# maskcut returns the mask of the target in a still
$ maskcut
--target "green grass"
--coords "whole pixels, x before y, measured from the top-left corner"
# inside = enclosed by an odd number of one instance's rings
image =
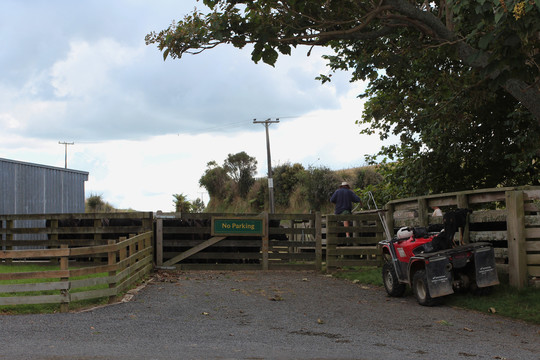
[[[26,304],[24,305],[10,305],[0,306],[0,314],[19,314],[42,313],[52,313],[60,311],[60,304]],[[30,272],[60,270],[60,266],[49,263],[14,263],[12,264],[0,264],[0,273]],[[108,303],[108,296],[102,298],[70,302],[69,309],[74,310]],[[60,281],[60,278],[47,278],[43,279],[28,279],[6,280],[0,280],[0,285],[7,284],[12,284],[35,283]],[[1,293],[0,296],[26,296],[49,295],[59,294],[59,291],[51,290],[49,291],[21,292],[19,293]],[[70,289],[71,293],[108,288],[106,284],[89,287]],[[72,280],[107,276],[107,273],[100,273],[84,276],[73,277]]]
[[[332,274],[333,276],[344,279],[352,281],[358,281],[359,283],[372,285],[383,286],[382,278],[381,273],[381,269],[376,267],[346,267]]]
[[[469,293],[455,294],[444,299],[445,304],[451,306],[479,311],[480,312],[490,312],[495,311],[495,313],[503,316],[521,320],[535,324],[540,324],[540,289],[531,287],[519,291],[505,283],[494,287],[492,294],[481,296],[475,296]]]
[[[446,305],[466,309],[487,313],[494,313],[497,315],[525,321],[529,323],[540,324],[540,288],[529,287],[520,291],[510,286],[504,276],[500,276],[501,284],[494,287],[489,295],[475,296],[469,292],[454,294],[442,298],[442,303]],[[359,283],[379,286],[383,287],[381,271],[380,267],[350,267],[339,270],[333,276],[353,281],[357,280]],[[409,288],[405,296],[413,296]]]

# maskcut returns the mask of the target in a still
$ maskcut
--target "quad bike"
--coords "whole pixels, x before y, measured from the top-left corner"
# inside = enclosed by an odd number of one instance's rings
[[[434,232],[424,228],[401,228],[396,237],[390,238],[387,230],[388,239],[380,242],[384,263],[382,270],[383,283],[387,292],[390,296],[397,297],[403,296],[408,284],[411,288],[413,293],[420,305],[429,306],[435,305],[441,297],[455,292],[469,289],[478,294],[484,293],[499,282],[495,262],[494,251],[490,243],[481,242],[462,245],[453,245],[453,237],[460,224],[458,215],[461,210],[461,215],[465,220],[467,209],[459,209],[444,215],[444,230]]]

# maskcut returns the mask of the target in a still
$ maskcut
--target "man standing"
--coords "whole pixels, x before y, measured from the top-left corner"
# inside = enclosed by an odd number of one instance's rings
[[[350,188],[349,184],[343,181],[339,188],[333,194],[329,201],[335,204],[335,209],[334,213],[337,215],[342,214],[351,214],[352,208],[352,203],[358,203],[362,204],[360,199]],[[344,226],[347,227],[349,226],[349,222],[344,220]],[[347,233],[346,237],[349,237],[349,233]]]

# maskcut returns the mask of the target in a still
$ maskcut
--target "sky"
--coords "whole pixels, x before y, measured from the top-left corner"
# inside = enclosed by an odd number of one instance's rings
[[[314,78],[321,74],[330,74],[322,55],[330,53],[329,49],[312,49],[299,47],[289,56],[280,57],[275,67],[252,63],[249,46],[241,50],[225,44],[199,54],[165,60],[155,45],[145,45],[145,34],[165,29],[175,20],[180,20],[195,9],[205,10],[204,4],[195,0],[93,0],[83,1],[61,0],[0,0],[0,70],[0,157],[9,159],[64,168],[67,151],[67,168],[90,172],[85,187],[86,196],[99,195],[116,208],[144,211],[174,211],[173,194],[185,194],[190,201],[200,197],[207,204],[208,195],[198,182],[211,160],[222,164],[228,155],[244,151],[257,160],[258,177],[267,176],[267,160],[265,126],[252,121],[280,120],[269,126],[272,166],[298,162],[305,167],[327,167],[335,171],[365,165],[364,155],[376,153],[382,143],[377,136],[359,135],[361,128],[354,122],[362,117],[363,101],[357,97],[366,87],[362,82],[350,83],[347,72],[333,74],[331,83],[322,84]]]

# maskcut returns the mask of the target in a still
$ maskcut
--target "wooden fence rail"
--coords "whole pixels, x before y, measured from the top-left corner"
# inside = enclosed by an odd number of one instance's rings
[[[381,259],[380,251],[378,248],[378,242],[384,239],[384,230],[377,211],[366,211],[360,213],[345,215],[326,215],[326,263],[327,271],[334,271],[337,267],[352,266],[376,266],[380,265]],[[348,227],[343,226],[345,221],[349,223]]]
[[[51,260],[58,260],[61,269],[27,272],[20,272],[0,273],[0,305],[47,304],[59,304],[62,312],[67,311],[70,303],[76,301],[109,297],[109,301],[113,301],[121,294],[127,290],[143,277],[151,272],[153,268],[153,261],[152,232],[146,232],[118,242],[110,239],[108,245],[71,248],[65,245],[58,249],[16,250],[5,250],[0,252],[0,260],[4,261],[8,260],[13,265],[22,260],[36,264],[43,263],[44,259],[50,264]],[[82,256],[89,258],[101,257],[107,259],[107,263],[93,262],[86,262],[82,264],[73,260]],[[29,283],[9,283],[15,281],[26,281]],[[48,292],[44,295],[32,295],[41,292]]]

